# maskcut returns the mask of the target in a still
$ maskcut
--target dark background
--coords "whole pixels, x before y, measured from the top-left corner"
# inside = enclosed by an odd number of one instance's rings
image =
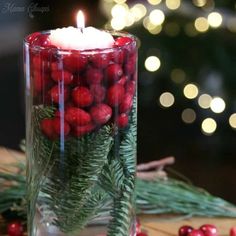
[[[179,28],[178,34],[170,35],[164,29],[159,35],[151,35],[142,25],[137,23],[125,30],[137,35],[142,43],[139,52],[139,114],[138,137],[138,162],[144,162],[172,155],[176,157],[175,169],[190,178],[194,184],[205,188],[212,193],[236,203],[236,160],[235,151],[236,137],[235,132],[228,123],[229,116],[236,111],[236,33],[223,26],[217,29],[210,29],[206,32],[189,37],[184,30],[186,25],[194,22],[195,18],[173,10],[173,13],[167,15],[162,29],[170,22],[178,24]],[[33,2],[13,0],[8,2],[14,5],[27,7],[34,2],[39,7],[48,7],[49,10],[43,13],[33,12],[34,17],[28,15],[27,10],[17,12],[3,11],[8,1],[0,1],[0,128],[0,145],[18,149],[19,142],[25,136],[24,109],[24,84],[22,54],[22,45],[23,37],[32,32],[66,26],[75,25],[75,15],[78,9],[82,9],[86,16],[86,24],[101,28],[103,28],[108,19],[99,8],[99,1],[38,1]],[[209,110],[204,110],[199,107],[196,99],[188,100],[183,95],[183,86],[190,82],[198,84],[202,93],[206,92],[214,96],[222,96],[227,104],[224,113],[216,114]],[[200,15],[204,15],[216,8],[221,10],[227,16],[229,12],[235,14],[235,1],[227,1],[208,1],[214,6],[208,9],[201,9],[191,6]],[[145,71],[144,62],[146,57],[153,54],[158,56],[162,63],[160,69],[153,73]],[[217,130],[211,135],[205,135],[201,130],[201,122],[207,117],[215,118],[217,125]],[[175,97],[175,102],[173,106],[164,109],[157,102],[160,95],[166,91],[171,92]],[[186,74],[186,78],[182,83],[176,84],[171,80],[170,75],[173,68],[182,68]],[[196,113],[196,120],[191,124],[184,123],[181,118],[181,113],[186,108],[192,108]],[[146,0],[140,2],[149,8],[158,8],[159,6],[151,6]],[[128,1],[129,6],[135,5],[138,1]],[[192,1],[184,1],[193,5]]]

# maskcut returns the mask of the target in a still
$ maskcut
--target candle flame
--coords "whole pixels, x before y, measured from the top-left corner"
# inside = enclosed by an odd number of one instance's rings
[[[83,13],[80,9],[77,14],[77,28],[83,29],[85,26],[85,18]]]

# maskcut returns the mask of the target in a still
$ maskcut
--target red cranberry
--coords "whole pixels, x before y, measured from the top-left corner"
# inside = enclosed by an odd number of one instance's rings
[[[188,236],[188,235],[193,229],[194,228],[188,225],[183,225],[185,226],[180,227],[178,233],[179,236]]]
[[[101,70],[94,68],[90,67],[92,68],[88,68],[86,71],[86,80],[88,84],[100,84],[103,79],[103,74]]]
[[[137,236],[147,236],[149,235],[143,232],[139,232],[141,233],[137,233]]]
[[[55,71],[61,70],[62,69],[62,65],[61,65],[57,62],[53,62],[50,64],[50,68],[52,72]]]
[[[51,101],[58,104],[61,102],[64,102],[68,100],[69,96],[69,89],[66,87],[64,87],[63,92],[61,88],[59,88],[61,87],[57,85],[53,87],[52,88],[49,92],[49,93],[51,97]]]
[[[38,36],[34,38],[36,39],[32,40],[32,45],[34,46],[47,47],[52,46],[52,45],[48,36],[49,35],[41,34]]]
[[[127,61],[129,62],[125,63],[124,67],[125,73],[130,75],[134,73],[136,69],[136,60],[135,58],[137,57],[133,56]]]
[[[116,83],[120,84],[124,86],[128,80],[128,76],[124,76],[126,75],[122,76],[118,82]]]
[[[53,124],[53,120],[48,118],[46,118],[42,120],[40,124],[41,129],[44,135],[48,137],[50,139],[54,139],[56,136],[55,132],[54,134]]]
[[[117,46],[122,46],[130,44],[133,40],[129,37],[118,37],[115,41],[114,45]]]
[[[110,58],[108,53],[97,53],[93,55],[90,58],[91,62],[93,65],[94,66],[101,69],[102,68],[103,68],[107,67],[110,61]]]
[[[230,230],[230,236],[236,236],[236,227],[232,227]]]
[[[218,235],[217,230],[215,226],[210,224],[206,224],[202,225],[199,229],[204,233],[204,236],[216,236]]]
[[[133,96],[134,96],[136,89],[136,85],[135,81],[128,81],[126,85],[126,92],[132,95]]]
[[[41,71],[42,69],[42,63],[40,55],[35,55],[32,60],[32,62],[34,70],[38,70]]]
[[[105,94],[106,96],[105,91],[106,91],[104,87],[105,86],[97,85],[91,85],[90,88],[91,93],[93,94],[94,100],[97,103],[101,103],[105,98]]]
[[[65,120],[71,125],[79,126],[83,126],[89,124],[91,122],[91,118],[90,114],[83,110],[79,108],[73,107],[69,107],[65,112]]]
[[[94,130],[96,126],[93,124],[92,123],[82,126],[78,126],[74,127],[73,133],[76,137],[80,137],[84,135],[89,133]]]
[[[204,233],[202,231],[197,229],[193,229],[188,235],[189,236],[204,236]]]
[[[72,83],[73,81],[73,74],[69,73],[71,72],[65,71],[56,70],[52,72],[51,75],[52,79],[56,82],[64,82],[65,85],[68,85]]]
[[[130,111],[132,107],[133,103],[133,96],[131,94],[127,93],[124,96],[124,97],[119,107],[120,114],[121,113],[125,113]]]
[[[116,120],[116,123],[119,128],[125,128],[128,124],[129,119],[127,114],[123,113],[119,115]]]
[[[103,104],[99,104],[91,108],[90,113],[94,122],[100,125],[107,123],[110,119],[112,115],[112,111],[111,107],[107,106],[109,105]]]
[[[47,74],[42,74],[36,71],[34,71],[34,78],[33,76],[34,84],[34,88],[36,92],[40,92],[44,89],[48,88],[52,83],[52,82]]]
[[[54,118],[52,121],[52,123],[54,131],[58,136],[62,134],[63,136],[67,136],[68,135],[70,131],[70,127],[68,123],[64,121],[59,118]]]
[[[125,91],[122,85],[118,84],[116,84],[112,86],[108,89],[107,96],[108,103],[109,105],[115,107],[113,106],[117,106],[122,102],[124,95]]]
[[[23,228],[22,224],[19,222],[11,222],[13,223],[9,223],[7,227],[7,232],[9,236],[23,236],[24,231]]]
[[[124,51],[122,50],[114,50],[114,51],[110,53],[110,60],[111,60],[116,63],[121,64],[123,64],[125,56],[124,55]]]
[[[116,81],[123,75],[123,71],[121,66],[118,64],[111,64],[107,67],[106,72],[107,78],[110,83],[112,83]]]
[[[40,35],[42,34],[39,32],[34,32],[36,33],[30,34],[30,35],[26,37],[26,41],[30,43],[30,44]]]
[[[72,96],[74,102],[77,106],[82,107],[86,107],[91,105],[93,101],[93,96],[88,88],[84,87],[77,87],[73,89]]]
[[[63,61],[63,63],[66,69],[73,73],[78,72],[79,72],[85,69],[86,66],[88,61],[86,56],[82,55],[78,55],[72,54],[70,55],[68,55],[64,56]]]

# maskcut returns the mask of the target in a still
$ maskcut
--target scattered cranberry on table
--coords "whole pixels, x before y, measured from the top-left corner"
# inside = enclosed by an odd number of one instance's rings
[[[206,224],[202,225],[199,229],[203,232],[205,236],[216,236],[218,235],[217,230],[215,226],[211,224]]]
[[[189,234],[188,232],[188,236],[204,236],[204,233],[199,229],[193,229]]]
[[[236,236],[236,225],[235,227],[231,227],[230,232],[230,236]]]
[[[188,236],[188,235],[193,229],[194,228],[188,225],[185,225],[179,228],[179,230],[178,235],[181,236]]]
[[[8,236],[23,236],[23,231],[24,233],[23,226],[20,222],[11,222],[13,223],[9,223],[7,226],[7,230]]]

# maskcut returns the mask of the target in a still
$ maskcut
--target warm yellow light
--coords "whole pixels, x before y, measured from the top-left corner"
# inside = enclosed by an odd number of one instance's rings
[[[211,110],[215,113],[222,113],[225,109],[226,105],[223,99],[219,97],[214,97],[216,98],[213,98],[210,104],[210,106]]]
[[[212,102],[212,97],[210,95],[206,94],[202,94],[198,99],[198,103],[201,108],[206,109],[210,108],[211,100]]]
[[[154,56],[149,56],[145,61],[145,66],[146,70],[151,71],[149,72],[154,72],[158,70],[160,68],[161,64],[160,59],[158,57]]]
[[[76,16],[77,20],[76,18],[77,24],[77,28],[84,28],[85,26],[85,18],[83,13],[80,9],[77,14],[77,18]]]
[[[125,4],[117,4],[113,6],[111,12],[113,18],[118,18],[118,17],[120,18],[125,17],[128,11],[128,6]]]
[[[184,122],[188,124],[189,124],[193,123],[196,119],[196,114],[194,110],[189,108],[185,109],[184,109],[181,115],[181,117],[183,121]]]
[[[181,0],[166,0],[166,4],[167,8],[169,8],[171,10],[175,10],[179,8],[181,3]]]
[[[164,30],[167,35],[173,37],[177,35],[178,35],[178,34],[180,31],[180,27],[177,23],[173,22],[169,22],[171,23],[167,23],[165,26]]]
[[[113,0],[118,4],[122,4],[126,2],[128,0]]]
[[[132,14],[128,13],[125,17],[125,24],[126,26],[130,26],[134,24],[135,20]]]
[[[194,26],[195,24],[195,29],[196,27],[197,31],[202,32],[206,32],[209,28],[208,20],[204,17],[198,17],[195,21]]]
[[[149,16],[149,19],[152,24],[156,25],[160,25],[164,22],[165,18],[165,17],[164,13],[160,10],[158,9],[156,9],[152,11],[151,12]]]
[[[205,134],[209,135],[214,133],[217,127],[217,124],[215,120],[211,118],[207,118],[205,119],[204,119],[201,125],[202,130]]]
[[[151,34],[155,35],[159,34],[162,30],[162,26],[160,25],[155,26],[154,28],[148,29]]]
[[[192,84],[187,84],[184,88],[183,92],[184,92],[185,97],[189,99],[193,99],[197,97],[199,90],[198,92],[198,87],[196,85]]]
[[[154,24],[150,22],[150,21],[149,17],[145,17],[143,21],[143,24],[146,29],[150,31],[151,30],[155,29],[157,25]]]
[[[177,68],[176,68],[171,71],[171,75],[169,76],[171,76],[171,80],[176,83],[178,83],[178,84],[183,82],[185,80],[186,76],[185,72],[181,69]]]
[[[162,106],[168,108],[166,107],[171,107],[174,103],[175,99],[172,93],[168,92],[163,92],[165,93],[162,93],[159,99],[159,101],[161,105]]]
[[[148,3],[152,5],[156,5],[160,4],[162,0],[148,0]]]
[[[236,129],[236,113],[235,113],[231,115],[229,119],[229,123],[232,128]]]
[[[121,30],[125,28],[126,24],[125,18],[124,17],[120,18],[121,17],[114,17],[116,18],[112,18],[111,23],[111,27],[115,30]]]
[[[139,4],[135,4],[130,10],[130,12],[133,16],[135,21],[138,21],[146,15],[147,11],[146,7],[142,4],[138,3]]]
[[[221,14],[217,12],[213,12],[209,14],[207,20],[208,18],[208,22],[211,27],[215,28],[219,27],[222,23],[223,20]]]
[[[202,7],[206,5],[207,1],[208,0],[193,0],[193,4],[198,7]]]

